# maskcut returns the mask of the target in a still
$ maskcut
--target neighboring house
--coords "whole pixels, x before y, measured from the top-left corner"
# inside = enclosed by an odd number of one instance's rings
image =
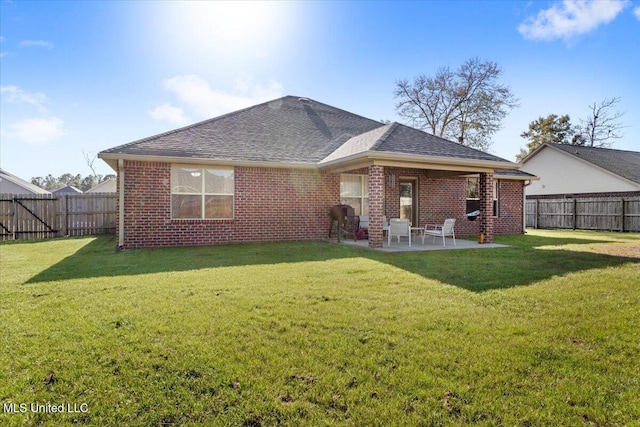
[[[521,170],[535,175],[541,178],[526,188],[526,198],[598,197],[617,197],[640,196],[640,152],[617,150],[612,149],[544,143],[521,161]]]
[[[98,184],[92,188],[86,191],[86,193],[117,193],[117,187],[116,180],[112,178],[109,178],[104,181]]]
[[[79,189],[71,185],[67,185],[63,187],[53,191],[53,194],[82,194],[83,192]]]
[[[119,196],[118,219],[118,245],[124,249],[155,246],[200,245],[261,241],[319,240],[327,237],[330,225],[329,208],[341,202],[353,205],[357,215],[368,215],[369,246],[376,248],[383,245],[382,218],[406,216],[416,225],[439,223],[450,217],[457,218],[456,235],[484,234],[486,243],[493,241],[493,233],[523,233],[524,184],[534,176],[516,170],[519,165],[495,156],[446,140],[398,123],[383,123],[305,98],[287,96],[178,129],[106,150],[98,154],[117,172]],[[469,221],[465,215],[474,203],[483,213],[477,221]]]
[[[0,194],[51,194],[50,192],[7,172],[7,171],[0,169]]]

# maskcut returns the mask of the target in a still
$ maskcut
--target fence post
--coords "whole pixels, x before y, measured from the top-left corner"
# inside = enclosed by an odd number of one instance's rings
[[[60,226],[60,236],[68,236],[68,225],[67,221],[68,213],[68,205],[67,194],[62,194],[59,196],[60,204],[58,211],[60,212],[60,217],[61,217],[59,222]]]
[[[18,228],[18,217],[17,202],[15,196],[11,198],[14,200],[12,201],[13,217],[13,240],[18,240],[18,232],[17,234]]]
[[[535,199],[535,214],[534,219],[535,217],[535,223],[534,228],[538,229],[539,221],[539,203],[540,199]]]
[[[623,232],[625,231],[625,202],[624,198],[621,198],[621,224],[620,231]]]
[[[573,230],[576,230],[577,224],[577,199],[575,198],[573,198],[573,216],[572,220],[573,222],[572,227],[573,225]]]

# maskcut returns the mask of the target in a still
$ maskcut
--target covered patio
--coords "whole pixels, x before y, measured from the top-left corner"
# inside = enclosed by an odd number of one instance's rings
[[[523,232],[524,181],[528,178],[518,173],[516,164],[486,153],[454,143],[397,123],[392,123],[350,139],[320,163],[321,171],[340,175],[340,203],[354,207],[355,215],[367,215],[368,246],[373,249],[392,250],[383,236],[383,223],[393,218],[407,218],[413,226],[422,227],[428,224],[441,224],[448,218],[456,218],[456,234],[482,236],[482,244],[473,241],[473,247],[492,246],[494,232],[503,233]],[[469,197],[468,182],[472,178],[477,185],[473,196]],[[479,211],[476,222],[467,221],[467,213]],[[468,202],[473,198],[476,206],[470,210]],[[404,193],[405,188],[411,188],[408,198]],[[428,250],[426,244],[417,250]],[[408,205],[404,207],[404,199],[408,199]],[[498,199],[501,191],[502,200]]]

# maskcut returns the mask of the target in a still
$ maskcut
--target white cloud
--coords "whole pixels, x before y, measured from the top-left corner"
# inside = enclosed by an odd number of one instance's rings
[[[608,23],[615,19],[621,11],[629,5],[629,0],[598,1],[594,0],[565,0],[561,3],[556,3],[548,9],[542,10],[535,16],[528,17],[518,28],[519,32],[527,39],[542,40],[548,41],[560,38],[567,40],[579,35],[591,32],[601,25]]]
[[[149,115],[155,120],[162,121],[166,121],[174,125],[185,125],[191,121],[188,117],[185,116],[184,112],[181,108],[175,107],[169,104],[170,103],[166,103],[159,106],[152,110],[148,111]]]
[[[635,8],[633,14],[634,12],[635,17],[639,20],[640,20],[640,6],[639,6]]]
[[[2,97],[2,101],[13,103],[23,103],[31,105],[37,108],[41,112],[46,112],[45,102],[47,102],[47,96],[44,94],[39,92],[33,93],[26,92],[17,86],[10,85],[8,86],[0,86],[0,96]]]
[[[54,45],[50,42],[42,40],[22,40],[24,41],[20,41],[19,46],[22,47],[42,47],[48,49],[53,49]]]
[[[235,93],[230,93],[225,91],[213,89],[206,80],[196,75],[181,75],[165,80],[162,86],[176,95],[178,99],[196,114],[202,118],[208,118],[213,117],[282,96],[283,87],[279,82],[271,81],[266,85],[262,85],[245,78],[238,78],[235,85]]]
[[[45,118],[36,118],[26,119],[19,122],[15,123],[10,126],[10,132],[22,141],[34,146],[43,146],[65,135],[64,122],[60,118],[54,117],[49,117]]]

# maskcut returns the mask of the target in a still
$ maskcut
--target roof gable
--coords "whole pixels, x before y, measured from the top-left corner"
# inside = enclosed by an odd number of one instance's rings
[[[67,185],[65,186],[60,188],[53,191],[54,194],[82,194],[83,192],[79,189],[71,185]]]
[[[459,159],[489,161],[510,163],[501,158],[430,134],[414,128],[394,122],[377,128],[373,130],[349,139],[337,149],[324,159],[322,163],[330,162],[367,152],[406,154],[416,156],[439,157],[447,157]]]
[[[506,160],[488,153],[448,140],[402,124],[397,124],[390,131],[376,148],[377,152],[390,152],[416,155],[440,157],[448,157],[472,160],[479,160],[510,163]]]

